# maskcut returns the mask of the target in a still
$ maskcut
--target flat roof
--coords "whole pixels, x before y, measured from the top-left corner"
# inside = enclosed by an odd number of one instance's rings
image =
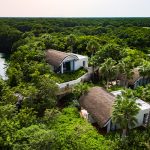
[[[150,109],[150,104],[140,99],[137,99],[136,102],[141,110],[143,110]],[[122,91],[120,90],[116,91],[113,91],[111,92],[115,97],[119,95],[122,95]]]
[[[146,102],[140,99],[137,99],[136,102],[142,111],[143,110],[150,109],[150,104],[149,104]]]

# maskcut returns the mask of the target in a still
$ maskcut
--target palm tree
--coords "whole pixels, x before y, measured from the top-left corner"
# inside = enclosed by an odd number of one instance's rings
[[[99,49],[99,45],[98,42],[94,40],[90,40],[88,43],[86,48],[89,53],[90,51],[91,57],[91,61],[90,62],[92,66],[92,78],[94,82],[94,76],[95,64],[96,62],[93,56],[93,55],[96,51],[97,50]]]
[[[91,53],[91,57],[93,57],[93,55],[96,51],[97,50],[99,49],[99,45],[97,41],[93,40],[90,40],[87,45],[86,49]]]
[[[89,85],[86,83],[80,83],[78,84],[74,87],[72,92],[73,92],[75,99],[77,99],[78,100],[80,96],[85,94],[89,89]]]
[[[112,122],[115,124],[121,125],[120,126],[123,131],[122,133],[122,137],[125,137],[127,133],[127,131],[129,128],[130,127],[134,127],[137,122],[136,116],[138,113],[140,109],[139,108],[137,103],[136,102],[134,97],[132,96],[127,95],[126,97],[126,95],[122,95],[117,97],[113,106],[112,118]]]
[[[127,87],[128,85],[128,80],[131,79],[131,78],[133,74],[133,70],[130,65],[130,64],[122,60],[120,61],[119,62],[117,65],[118,70],[117,75],[117,77],[120,73],[122,75],[124,82],[124,86]]]
[[[106,88],[108,88],[108,85],[109,81],[113,81],[112,80],[115,75],[116,67],[115,69],[116,61],[111,58],[108,58],[104,60],[106,61],[102,64],[101,65],[99,69],[99,73],[103,78],[104,79],[106,80]]]
[[[142,66],[139,67],[139,71],[141,76],[143,76],[143,78],[148,77],[150,77],[150,62],[146,61],[144,61]]]
[[[74,47],[76,42],[76,38],[74,34],[71,34],[67,36],[67,42],[69,46],[71,53],[75,52],[74,51]]]

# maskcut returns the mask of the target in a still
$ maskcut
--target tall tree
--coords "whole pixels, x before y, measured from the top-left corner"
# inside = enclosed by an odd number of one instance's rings
[[[129,94],[125,94],[127,95],[119,96],[117,97],[113,106],[112,119],[113,123],[116,124],[120,125],[121,129],[123,129],[122,136],[123,137],[125,137],[127,133],[127,131],[129,128],[130,127],[134,127],[137,122],[136,115],[138,114],[139,110],[138,104],[136,102],[134,97],[133,96],[129,96]]]
[[[102,64],[101,65],[99,69],[99,72],[100,76],[104,77],[102,78],[106,80],[106,88],[108,88],[108,85],[109,81],[113,81],[111,80],[113,79],[115,75],[115,72],[116,68],[115,70],[116,61],[111,58],[105,59],[105,62]]]
[[[141,75],[144,77],[150,77],[150,62],[146,61],[144,61],[142,65],[142,66],[139,67],[140,76]]]
[[[130,65],[130,64],[126,62],[123,60],[119,61],[119,63],[117,65],[118,71],[117,72],[117,76],[120,75],[122,76],[122,79],[124,83],[123,84],[126,88],[128,85],[128,80],[131,79],[131,78],[133,74],[133,70]]]
[[[99,46],[98,42],[94,40],[90,40],[87,45],[86,48],[88,51],[89,52],[90,52],[91,57],[91,61],[90,62],[92,66],[92,78],[94,81],[94,74],[95,66],[96,62],[94,57],[93,56],[93,55],[97,50],[98,52]]]
[[[99,49],[99,45],[97,41],[93,40],[90,40],[87,45],[86,49],[90,52],[91,56],[92,57],[95,52]]]
[[[74,34],[71,34],[67,36],[67,43],[71,52],[73,53],[74,51],[74,47],[76,42],[76,38]]]

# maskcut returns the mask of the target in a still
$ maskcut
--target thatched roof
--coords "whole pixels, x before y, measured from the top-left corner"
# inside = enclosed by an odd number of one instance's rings
[[[141,76],[139,70],[139,68],[134,68],[132,71],[132,75],[130,79],[128,79],[128,84],[130,85],[134,85],[134,84]],[[125,79],[125,75],[121,74],[118,76],[119,81],[120,80],[124,80]]]
[[[78,59],[79,58],[75,55],[70,53],[67,53],[55,50],[51,49],[50,49],[46,51],[46,61],[51,65],[57,67],[59,67],[65,58],[69,56],[76,58],[74,59]]]
[[[100,87],[94,87],[90,89],[86,95],[81,96],[81,99],[80,97],[79,102],[81,106],[82,107],[88,111],[91,116],[95,119],[100,126],[100,127],[104,127],[105,125],[109,120],[111,116],[112,112],[112,108],[115,98],[112,94],[108,92],[104,89]]]
[[[132,70],[133,74],[131,78],[128,82],[128,84],[132,85],[141,77],[140,74],[139,69],[137,68],[135,68]]]

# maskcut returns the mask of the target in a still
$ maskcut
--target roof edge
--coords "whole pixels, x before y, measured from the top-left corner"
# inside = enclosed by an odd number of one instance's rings
[[[71,56],[75,56],[77,59],[78,60],[80,59],[75,55],[67,54],[69,55],[65,57],[61,62],[59,66],[60,66],[67,57]]]

